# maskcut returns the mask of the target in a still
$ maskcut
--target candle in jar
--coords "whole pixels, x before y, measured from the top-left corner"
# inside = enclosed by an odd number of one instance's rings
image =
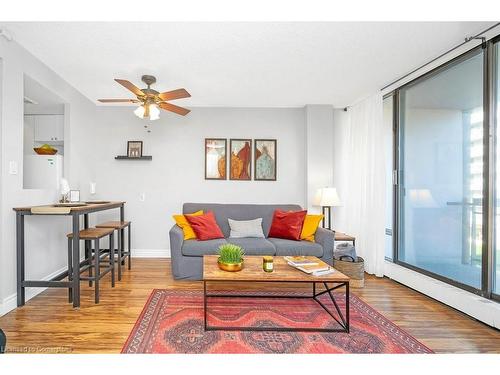
[[[266,272],[273,272],[274,266],[273,261],[273,257],[271,256],[264,256],[263,259],[263,270]]]

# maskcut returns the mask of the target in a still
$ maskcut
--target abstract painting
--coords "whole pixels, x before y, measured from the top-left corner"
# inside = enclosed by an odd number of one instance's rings
[[[230,180],[251,180],[251,146],[252,142],[251,139],[230,139]]]
[[[227,139],[218,139],[212,138],[210,139],[205,139],[205,179],[210,180],[227,180],[226,171],[226,159]]]
[[[255,142],[254,154],[255,162],[255,173],[254,180],[269,181],[276,181],[277,172],[276,170],[277,165],[276,161],[277,151],[277,141],[272,139],[256,139]]]

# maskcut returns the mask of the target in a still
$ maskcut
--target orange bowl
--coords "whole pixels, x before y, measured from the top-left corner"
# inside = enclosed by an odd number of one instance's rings
[[[59,151],[56,149],[51,148],[53,149],[42,148],[38,147],[39,148],[34,148],[34,150],[37,154],[42,155],[53,155],[57,153]]]

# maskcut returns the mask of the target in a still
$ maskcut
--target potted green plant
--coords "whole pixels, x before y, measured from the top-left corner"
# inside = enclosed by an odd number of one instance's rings
[[[217,253],[219,256],[218,261],[218,265],[221,270],[232,272],[240,271],[243,267],[244,260],[243,258],[244,254],[244,250],[239,246],[232,244],[224,244],[219,247]]]

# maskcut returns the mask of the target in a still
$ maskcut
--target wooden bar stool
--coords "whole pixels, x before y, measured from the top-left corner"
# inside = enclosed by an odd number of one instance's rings
[[[121,281],[122,270],[121,266],[126,264],[125,263],[126,258],[128,258],[128,269],[131,269],[131,221],[109,221],[95,226],[98,228],[112,228],[113,230],[117,230],[118,238],[117,254],[118,260],[118,280]],[[124,246],[125,235],[124,237],[125,228],[128,228],[128,234],[127,238],[128,246],[128,251],[125,251],[125,244]],[[110,251],[114,247],[110,246]]]
[[[94,280],[95,284],[95,304],[99,303],[99,293],[100,279],[109,272],[111,272],[111,283],[113,288],[115,286],[114,263],[114,257],[110,251],[109,256],[109,264],[104,264],[101,269],[101,263],[108,255],[106,251],[100,248],[100,239],[109,235],[110,249],[114,248],[114,230],[111,228],[89,228],[80,231],[79,234],[80,239],[85,241],[88,245],[87,264],[80,268],[79,272],[83,272],[88,269],[90,273],[88,277],[81,276],[79,280],[88,280],[91,287]],[[73,234],[71,233],[67,235],[68,241],[68,278],[70,282],[72,279],[72,240]],[[69,298],[69,302],[72,302],[72,294],[70,288]],[[94,241],[94,249],[92,249],[92,241]],[[92,270],[94,270],[94,277],[92,274]]]

